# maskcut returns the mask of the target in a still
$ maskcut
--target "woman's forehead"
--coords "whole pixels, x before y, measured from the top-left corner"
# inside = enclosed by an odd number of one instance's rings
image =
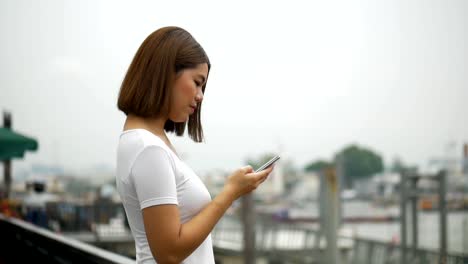
[[[185,70],[185,72],[189,73],[189,74],[203,77],[205,79],[207,78],[208,70],[208,65],[205,63],[201,64],[199,64],[194,68],[190,68]]]
[[[201,63],[203,64],[199,64],[193,69],[198,72],[196,73],[201,73],[205,74],[205,78],[208,71],[208,64],[206,63]]]

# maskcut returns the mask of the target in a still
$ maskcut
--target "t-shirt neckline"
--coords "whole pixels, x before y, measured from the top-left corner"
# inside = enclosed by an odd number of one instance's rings
[[[121,137],[126,134],[132,132],[139,131],[144,131],[151,134],[153,136],[157,138],[161,141],[168,150],[181,162],[183,162],[181,158],[173,151],[171,147],[170,147],[165,143],[163,139],[162,139],[157,135],[156,135],[150,131],[146,129],[142,128],[135,128],[131,129],[128,129],[121,132],[120,137]]]

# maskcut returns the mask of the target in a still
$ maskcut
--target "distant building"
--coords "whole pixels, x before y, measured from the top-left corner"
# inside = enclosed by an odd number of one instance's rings
[[[387,172],[381,172],[383,173],[376,174],[370,178],[355,181],[354,186],[357,196],[363,198],[370,198],[377,197],[385,199],[392,199],[396,197],[399,193],[399,186],[401,177],[399,173]]]
[[[200,177],[204,183],[211,195],[214,196],[221,192],[224,186],[225,182],[227,178],[230,174],[230,172],[218,169],[215,169],[208,172],[200,173],[199,172]]]
[[[317,199],[320,182],[320,178],[318,174],[314,172],[307,172],[299,175],[297,183],[292,187],[288,195],[287,199],[293,202],[310,201],[314,201]]]
[[[377,196],[378,196],[385,199],[391,199],[395,198],[395,196],[399,195],[399,188],[401,177],[402,176],[398,173],[381,173],[372,178],[372,182],[375,184],[376,188],[375,192]]]
[[[468,176],[468,143],[465,143],[463,147],[463,170],[462,168],[463,174]]]

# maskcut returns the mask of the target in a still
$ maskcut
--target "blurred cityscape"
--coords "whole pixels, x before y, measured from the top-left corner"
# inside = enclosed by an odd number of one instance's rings
[[[359,249],[367,242],[369,248],[376,248],[380,245],[387,249],[404,244],[409,247],[417,243],[418,254],[407,257],[431,263],[441,260],[441,246],[446,258],[452,257],[457,261],[467,261],[468,254],[468,144],[461,144],[462,152],[457,156],[433,158],[423,170],[396,158],[390,166],[384,166],[382,157],[372,150],[355,144],[346,146],[329,160],[313,160],[303,168],[297,168],[284,150],[279,153],[281,157],[270,177],[251,197],[255,204],[247,212],[255,215],[253,231],[256,263],[325,263],[330,238],[327,234],[327,223],[337,220],[334,229],[337,256],[336,263],[361,263],[358,259],[368,259],[372,252]],[[135,248],[120,198],[116,190],[115,179],[111,168],[100,167],[81,171],[81,176],[65,174],[66,169],[58,166],[34,165],[28,170],[18,171],[14,176],[10,187],[5,185],[7,175],[12,167],[4,165],[5,178],[0,190],[2,199],[1,212],[3,216],[20,219],[60,235],[99,247],[135,259]],[[245,250],[242,237],[246,235],[245,224],[242,215],[246,212],[240,199],[234,203],[212,233],[218,263],[243,263]],[[214,198],[220,192],[230,171],[214,170],[199,175]],[[402,227],[402,199],[411,199],[411,187],[418,191],[412,216],[417,218],[416,224]],[[275,153],[266,153],[259,157],[247,158],[246,162],[256,168],[271,158]],[[324,190],[337,188],[336,196],[339,202],[328,199]],[[387,252],[386,258],[394,259],[395,263],[401,263],[401,253]],[[402,190],[402,179],[417,179],[413,185],[404,185],[406,189]],[[327,171],[331,171],[335,178],[330,184],[327,179]],[[413,238],[402,241],[403,232],[411,233]],[[444,194],[440,192],[442,184],[441,178],[445,184]],[[336,215],[329,208],[336,208]],[[410,230],[416,226],[417,231]]]

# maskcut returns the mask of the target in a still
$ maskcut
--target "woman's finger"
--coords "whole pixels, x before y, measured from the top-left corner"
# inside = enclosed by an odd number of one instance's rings
[[[273,168],[270,168],[263,170],[259,172],[250,174],[254,179],[254,180],[258,182],[259,181],[264,181],[264,180],[269,177],[267,176],[271,173],[272,169]]]
[[[268,176],[272,171],[273,170],[273,166],[269,167],[259,172],[255,173],[252,173],[256,176],[254,177],[260,178]]]

